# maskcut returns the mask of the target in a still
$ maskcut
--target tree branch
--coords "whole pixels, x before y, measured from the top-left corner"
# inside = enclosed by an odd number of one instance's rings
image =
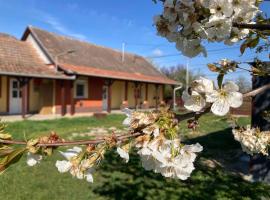
[[[270,24],[251,24],[237,23],[233,23],[233,27],[244,29],[254,29],[263,31],[270,30]]]
[[[251,97],[255,96],[260,93],[268,89],[270,89],[270,84],[267,84],[263,86],[247,93],[242,96],[245,97]]]
[[[97,144],[105,142],[108,137],[105,137],[102,139],[85,140],[73,141],[60,142],[52,143],[39,143],[35,146],[40,147],[54,147],[63,146],[78,145],[82,145]],[[120,135],[116,136],[116,140],[119,141],[125,141],[129,139],[130,138],[137,137],[142,135],[144,134],[139,132],[137,133],[132,133]],[[0,140],[0,144],[10,144],[23,145],[27,145],[27,143],[26,141],[10,140]]]
[[[209,107],[207,107],[204,111],[200,112],[191,112],[183,114],[176,114],[175,117],[178,121],[179,122],[189,119],[193,118],[194,117],[198,119],[200,117],[205,114],[209,113],[211,109],[210,105]]]

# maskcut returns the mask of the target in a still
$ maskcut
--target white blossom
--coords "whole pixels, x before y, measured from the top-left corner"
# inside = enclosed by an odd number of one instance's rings
[[[42,161],[42,156],[38,154],[34,154],[30,152],[28,152],[27,155],[27,165],[32,167],[33,166],[40,163],[41,159]]]
[[[123,125],[128,126],[130,125],[131,121],[132,111],[130,109],[126,108],[124,109],[123,110],[123,111],[126,115],[127,116],[125,120],[123,121]]]
[[[232,4],[230,0],[212,0],[210,1],[209,2],[208,7],[210,11],[211,14],[220,16],[231,17],[233,13],[233,11]]]
[[[59,161],[57,160],[55,165],[56,165],[57,168],[60,173],[65,173],[69,171],[71,169],[72,165],[70,161],[66,161],[66,160]]]
[[[180,141],[176,139],[174,140],[166,140],[159,141],[161,140],[155,140],[139,150],[138,153],[141,157],[142,165],[146,170],[152,170],[156,173],[159,173],[165,177],[178,179],[185,180],[189,177],[193,170],[195,169],[193,163],[194,162],[198,152],[202,151],[202,147],[198,144],[194,145],[186,145],[182,147],[180,145]]]
[[[222,116],[226,115],[229,111],[230,107],[235,108],[237,108],[241,106],[243,102],[243,95],[237,91],[239,91],[239,88],[234,82],[230,81],[223,85],[221,89],[217,90],[215,90],[211,93],[206,95],[206,101],[212,103],[211,110],[215,115]]]
[[[205,99],[197,92],[196,91],[192,91],[192,94],[187,98],[185,99],[184,97],[183,99],[185,103],[184,102],[184,107],[189,110],[196,112],[199,112],[200,111],[205,107],[206,103]]]
[[[117,153],[118,153],[120,157],[124,159],[127,164],[129,160],[129,156],[128,152],[127,152],[123,149],[119,147],[117,147]]]
[[[239,30],[233,27],[233,23],[252,23],[259,10],[256,0],[175,0],[164,0],[164,9],[162,15],[154,16],[154,24],[155,24],[159,35],[168,39],[168,41],[175,43],[178,50],[182,52],[184,56],[193,57],[202,54],[206,57],[206,52],[202,43],[206,40],[212,42],[220,42],[222,41],[226,44],[231,45],[246,37],[248,34],[248,30]]]
[[[71,149],[69,149],[65,152],[60,151],[60,153],[68,160],[57,161],[59,160],[57,160],[55,165],[60,173],[63,173],[70,172],[71,175],[79,179],[86,179],[86,181],[93,183],[93,178],[92,174],[93,170],[92,166],[90,165],[87,159],[76,161],[77,157],[82,151],[83,150],[79,147],[74,147]]]
[[[194,81],[193,84],[192,89],[197,92],[200,93],[207,93],[205,94],[213,92],[214,88],[214,84],[212,80],[202,77],[198,78],[200,79]]]
[[[248,125],[246,129],[233,129],[233,133],[235,140],[239,141],[241,145],[243,151],[251,155],[261,153],[264,155],[268,155],[268,147],[270,144],[270,136],[269,132],[261,132],[257,129],[256,128],[252,128],[249,126]]]

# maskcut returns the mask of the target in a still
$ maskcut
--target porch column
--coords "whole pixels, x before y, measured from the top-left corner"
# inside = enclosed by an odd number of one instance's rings
[[[70,81],[70,114],[73,115],[75,114],[75,108],[74,93],[74,81]]]
[[[112,85],[113,81],[112,80],[108,80],[108,84],[107,82],[108,88],[108,101],[107,112],[110,113],[111,113],[111,103],[112,99],[111,101],[112,97],[111,98],[112,94]]]
[[[134,90],[135,104],[135,110],[137,110],[138,102],[138,85],[139,85],[136,81],[134,84],[135,86]]]
[[[126,81],[125,80],[124,91],[124,100],[122,102],[121,109],[127,108],[128,106],[128,83],[130,82]]]
[[[160,101],[162,105],[163,103],[165,105],[164,97],[165,91],[165,85],[161,85],[161,96],[160,99],[161,97]]]
[[[145,83],[145,101],[148,102],[148,83]]]
[[[158,90],[159,85],[157,84],[155,84],[155,101],[156,99],[155,106],[156,111],[158,108],[158,103],[159,99]]]
[[[148,97],[148,83],[145,83],[145,95],[144,99],[143,106],[144,109],[148,109],[149,108]]]
[[[22,102],[21,100],[22,106],[21,104],[22,114],[22,118],[26,118],[25,117],[27,113],[27,109],[28,89],[29,80],[31,79],[27,78],[20,78],[19,80],[18,78],[20,85],[21,92],[22,98]]]
[[[66,113],[65,98],[66,93],[65,90],[65,81],[63,81],[65,80],[61,81],[60,85],[61,89],[61,114],[63,117]]]
[[[128,81],[125,81],[125,96],[124,101],[127,101],[128,103]]]

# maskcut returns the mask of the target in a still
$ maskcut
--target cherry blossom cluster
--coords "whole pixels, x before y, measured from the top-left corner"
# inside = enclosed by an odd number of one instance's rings
[[[243,102],[243,95],[239,92],[239,88],[234,82],[230,81],[226,82],[216,89],[214,85],[213,81],[203,77],[200,77],[199,79],[192,82],[189,92],[184,92],[183,97],[184,102],[184,107],[189,110],[196,112],[202,111],[207,105],[207,104],[211,105],[211,110],[215,115],[222,116],[226,115],[230,111],[230,107],[237,108],[241,106]]]
[[[147,170],[151,170],[155,172],[155,173],[159,173],[165,177],[177,179],[186,180],[190,175],[194,169],[194,162],[198,152],[200,152],[203,150],[202,146],[198,143],[194,145],[186,145],[182,144],[178,136],[178,122],[174,118],[174,114],[168,111],[147,113],[137,112],[131,112],[130,110],[126,110],[127,118],[123,123],[127,125],[134,131],[140,130],[145,134],[137,138],[135,144],[138,154],[141,158],[142,166]],[[125,155],[119,155],[125,159]]]
[[[105,142],[95,146],[89,145],[85,148],[84,149],[80,147],[76,146],[63,152],[64,151],[59,151],[60,153],[64,158],[64,160],[57,160],[55,165],[59,172],[61,173],[65,173],[69,172],[73,177],[80,179],[84,179],[88,182],[92,183],[93,182],[93,178],[92,174],[95,170],[95,168],[102,159],[103,158],[106,151],[109,147],[107,142]],[[39,164],[42,159],[42,156],[38,153],[33,154],[35,153],[28,152],[27,157],[27,163],[29,166],[33,166],[37,164]],[[114,145],[113,141],[109,142],[113,145]]]
[[[174,114],[166,108],[164,108],[158,111],[142,112],[132,111],[128,109],[123,109],[127,116],[127,117],[123,122],[123,124],[129,127],[129,134],[139,136],[125,140],[120,140],[113,134],[102,142],[94,145],[89,145],[84,148],[76,146],[65,151],[59,151],[64,158],[63,160],[58,160],[55,165],[60,173],[69,173],[74,177],[80,179],[84,179],[89,182],[93,183],[93,173],[104,157],[105,153],[111,149],[115,149],[119,156],[124,159],[126,164],[129,160],[129,151],[134,147],[141,158],[142,166],[147,170],[151,170],[164,176],[165,177],[186,180],[195,168],[194,163],[198,153],[203,150],[202,146],[198,143],[194,145],[185,145],[181,143],[178,133],[178,122],[175,118]],[[42,159],[41,150],[37,145],[40,139],[35,139],[27,141],[27,163],[30,167],[40,163]]]
[[[245,152],[251,155],[260,153],[264,155],[268,155],[268,149],[270,145],[270,135],[269,131],[267,132],[262,132],[258,129],[256,128],[252,128],[249,126],[248,125],[246,129],[243,128],[239,129],[233,129],[233,133],[235,140],[239,141],[244,152]]]
[[[250,29],[239,29],[233,26],[234,23],[251,23],[260,10],[258,8],[259,0],[164,0],[164,9],[162,14],[154,17],[154,23],[159,35],[168,39],[168,41],[175,43],[177,49],[181,51],[185,56],[194,57],[201,53],[206,55],[206,51],[203,45],[203,40],[211,42],[223,42],[228,45],[231,45],[246,37],[249,33]]]

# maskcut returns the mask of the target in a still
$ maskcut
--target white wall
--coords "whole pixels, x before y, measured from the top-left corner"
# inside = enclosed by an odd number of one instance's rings
[[[35,40],[31,33],[27,36],[26,41],[27,42],[29,42],[34,48],[37,52],[40,57],[44,62],[46,64],[52,64],[48,58],[45,53],[39,46]]]

